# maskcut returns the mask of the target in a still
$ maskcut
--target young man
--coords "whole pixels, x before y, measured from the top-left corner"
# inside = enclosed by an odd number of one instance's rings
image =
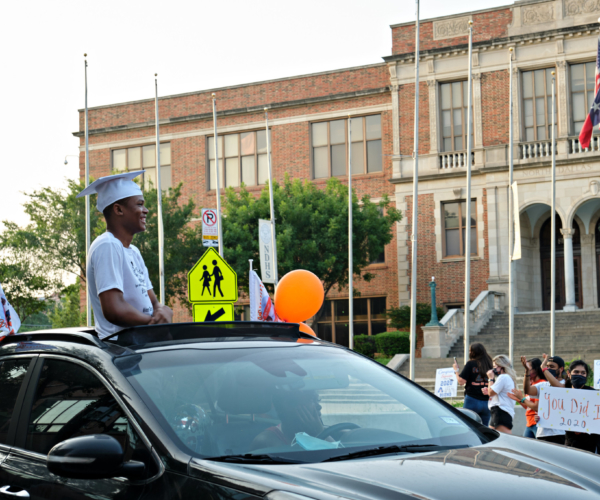
[[[563,387],[565,382],[562,378],[562,374],[564,370],[564,361],[560,356],[549,357],[544,353],[541,368],[546,380],[533,386],[530,382],[529,373],[531,369],[531,364],[522,358],[526,371],[524,379],[524,388],[523,393],[517,389],[513,389],[511,398],[519,402],[528,408],[537,411],[538,407],[538,402],[534,403],[526,400],[525,395],[529,395],[539,399],[539,389],[542,387],[554,386]],[[563,445],[565,444],[565,430],[537,427],[536,439]]]
[[[159,303],[153,291],[146,266],[139,251],[132,243],[133,236],[139,232],[145,231],[148,210],[144,205],[144,199],[141,189],[132,179],[144,172],[138,171],[104,177],[97,180],[80,193],[78,197],[98,193],[97,209],[104,214],[107,225],[107,232],[97,238],[91,245],[87,263],[87,275],[90,297],[94,314],[96,332],[101,339],[118,332],[126,327],[171,322],[173,313],[171,309]]]

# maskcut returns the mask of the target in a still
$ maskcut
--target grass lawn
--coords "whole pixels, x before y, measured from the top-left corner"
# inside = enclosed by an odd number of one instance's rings
[[[391,361],[392,357],[387,357],[384,355],[375,354],[375,361],[376,361],[384,365],[386,365]]]

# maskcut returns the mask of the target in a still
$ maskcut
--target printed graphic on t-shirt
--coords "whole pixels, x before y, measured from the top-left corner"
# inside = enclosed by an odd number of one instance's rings
[[[473,374],[476,374],[475,380],[471,382],[472,387],[473,386],[482,386],[486,385],[483,378],[479,372],[478,368],[474,366],[472,370]]]
[[[145,279],[145,275],[143,271],[135,264],[133,260],[129,260],[132,272],[138,282],[134,286],[139,289],[144,297],[148,297],[147,286]],[[151,306],[149,307],[144,307],[142,312],[146,314],[153,315],[153,307]]]

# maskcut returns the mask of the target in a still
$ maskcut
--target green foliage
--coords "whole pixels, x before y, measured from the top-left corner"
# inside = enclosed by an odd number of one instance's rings
[[[273,183],[273,194],[277,227],[277,243],[278,271],[280,277],[295,269],[305,269],[314,273],[323,281],[326,296],[332,287],[344,288],[348,282],[348,188],[335,178],[329,179],[325,189],[319,189],[311,182],[291,181],[287,176],[283,184]],[[239,287],[248,291],[248,259],[259,260],[258,236],[258,219],[270,219],[268,186],[265,187],[257,199],[243,187],[237,192],[232,188],[227,189],[224,204],[224,258],[237,271]],[[401,213],[390,205],[390,200],[386,196],[377,204],[371,202],[369,196],[364,196],[360,205],[358,198],[353,196],[353,273],[357,277],[369,282],[375,275],[363,270],[370,262],[369,255],[379,255],[391,240],[393,225],[401,219]]]
[[[400,329],[410,327],[410,323],[411,309],[409,305],[398,307],[393,307],[388,310],[386,314],[387,318],[390,320],[389,327]],[[431,320],[431,304],[425,303],[417,303],[416,321],[417,325],[425,325]],[[438,318],[441,320],[445,313],[441,307],[436,307]]]
[[[354,338],[354,351],[374,359],[375,351],[376,353],[375,337],[366,335],[355,335]]]
[[[25,324],[22,323],[18,333],[25,333],[38,330],[53,328],[46,312],[40,312],[30,316]],[[52,301],[47,301],[50,303],[47,311],[51,309],[52,305]]]
[[[392,357],[397,354],[405,354],[409,353],[410,347],[410,341],[409,332],[403,331],[392,331],[390,332],[384,332],[376,335],[375,340],[377,352]]]
[[[80,304],[80,284],[78,279],[75,284],[71,285],[64,290],[64,294],[58,303],[49,314],[52,328],[62,328],[82,326],[86,325],[86,313],[81,311]]]

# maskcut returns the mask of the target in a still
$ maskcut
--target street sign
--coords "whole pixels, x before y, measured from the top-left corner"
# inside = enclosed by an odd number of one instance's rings
[[[217,321],[234,321],[234,307],[232,303],[226,302],[221,303],[193,303],[193,318],[194,322]]]
[[[201,215],[202,221],[202,245],[208,247],[218,247],[218,222],[216,209],[202,209]]]
[[[274,276],[273,248],[272,243],[271,221],[259,219],[259,250],[262,283],[275,283]]]
[[[188,300],[193,303],[237,302],[238,298],[237,276],[235,272],[219,254],[214,248],[208,248],[188,274]]]

